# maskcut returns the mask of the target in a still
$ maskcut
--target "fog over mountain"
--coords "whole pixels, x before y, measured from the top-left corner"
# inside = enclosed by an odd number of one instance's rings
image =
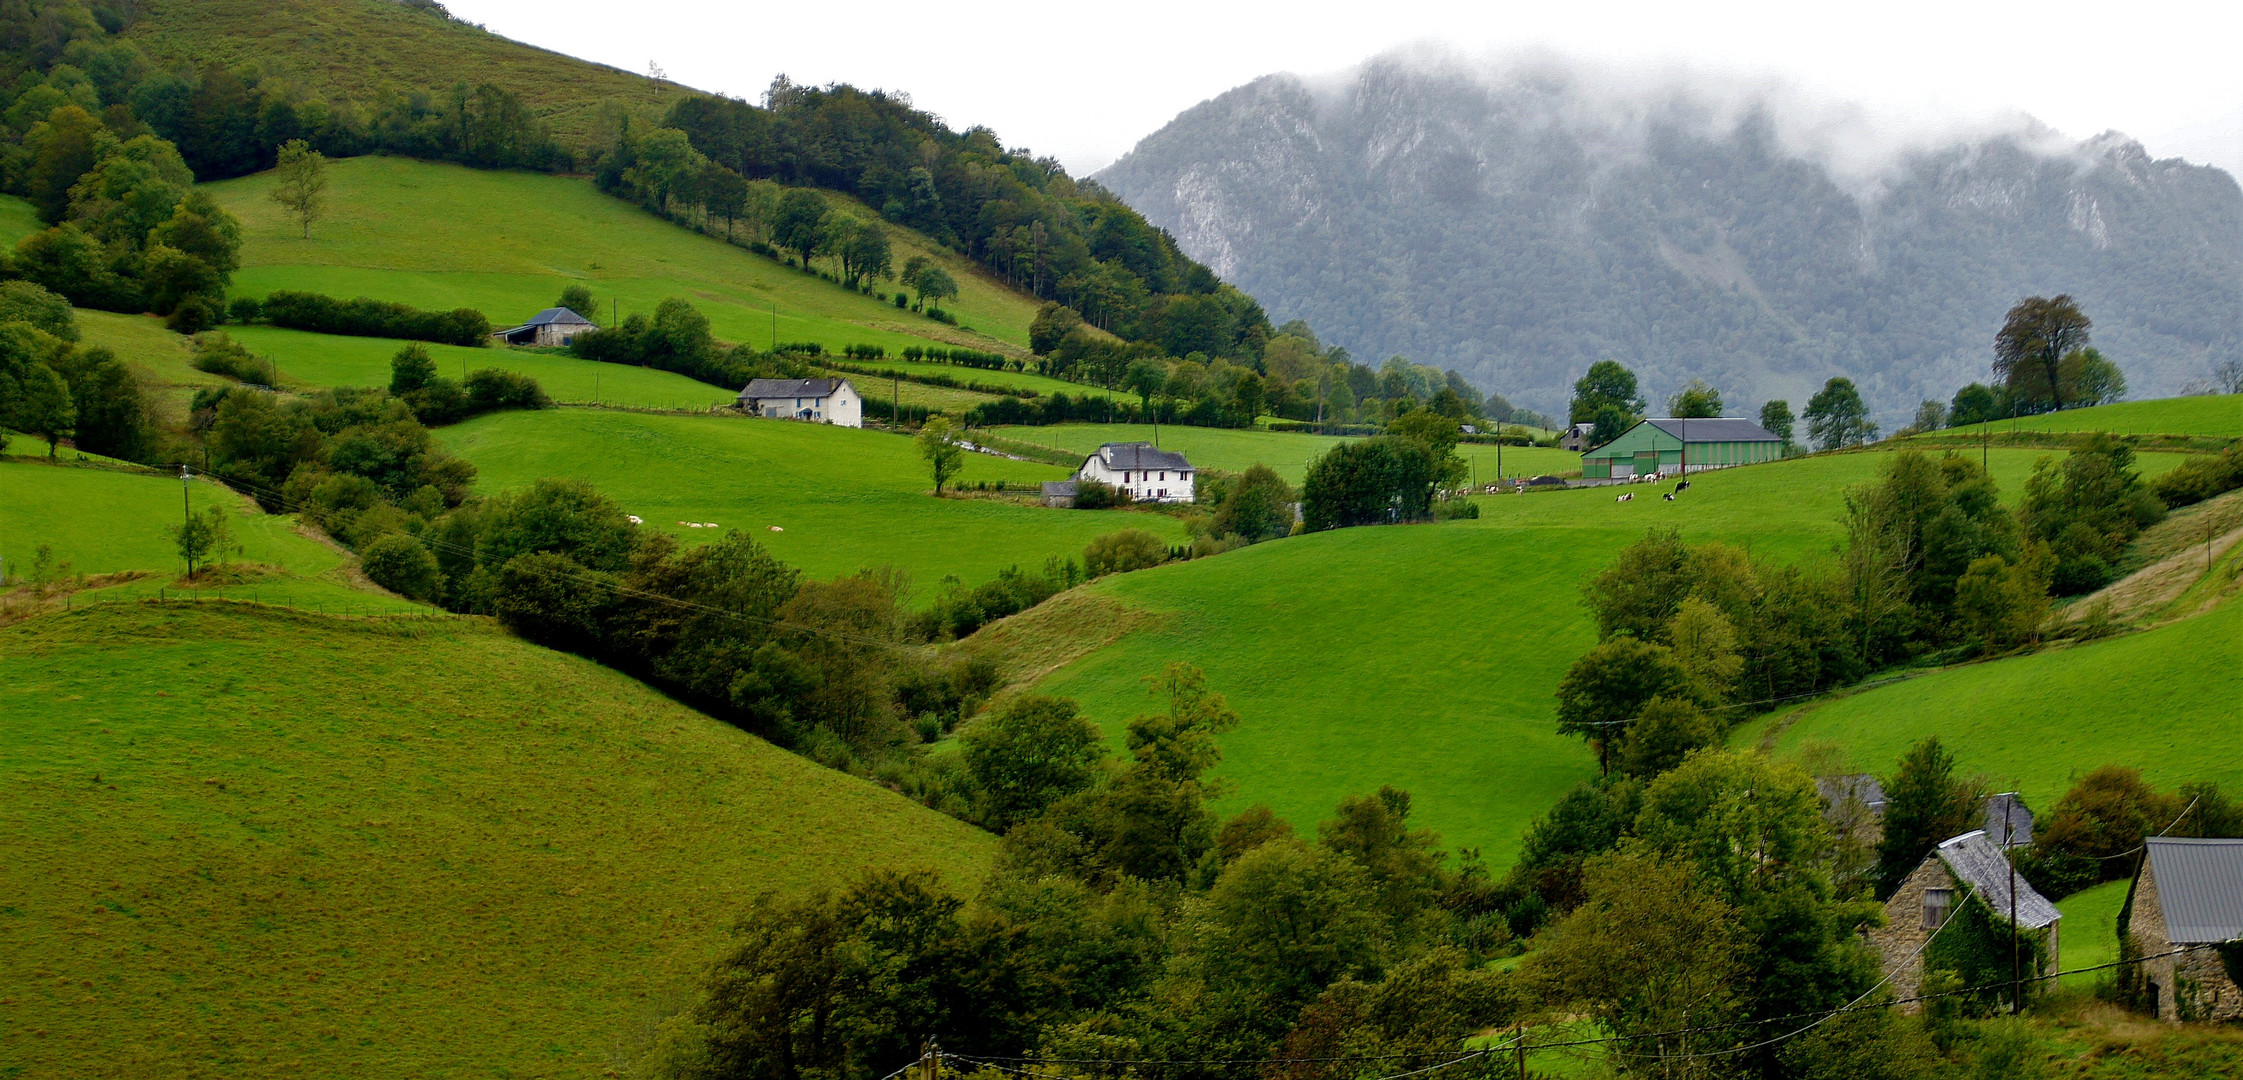
[[[2094,342],[2126,371],[2134,398],[2174,394],[2243,347],[2243,192],[2226,172],[2176,159],[2152,160],[2138,142],[2113,132],[2075,143],[2022,116],[1964,123],[1875,113],[1777,84],[1698,74],[1604,72],[1544,57],[1475,64],[1428,53],[1395,53],[1330,78],[1269,75],[1188,110],[1095,178],[1176,236],[1185,250],[1263,301],[1275,322],[1300,317],[1365,361],[1396,354],[1457,371],[1523,405],[1562,412],[1571,381],[1595,359],[1616,358],[1636,369],[1655,398],[1697,375],[1723,389],[1734,414],[1781,396],[1798,406],[1832,374],[1852,376],[1890,427],[1924,397],[1948,398],[1963,382],[1987,378],[1993,337],[2007,308],[2025,294],[2071,292],[2095,320]]]

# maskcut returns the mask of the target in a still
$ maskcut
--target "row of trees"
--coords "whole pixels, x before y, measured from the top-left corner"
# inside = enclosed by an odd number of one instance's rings
[[[1760,425],[1782,439],[1787,450],[1793,445],[1797,421],[1805,419],[1809,441],[1818,449],[1829,450],[1861,445],[1876,438],[1877,425],[1869,420],[1867,407],[1853,381],[1844,377],[1833,377],[1810,399],[1802,416],[1795,416],[1788,400],[1767,400],[1758,413]],[[1647,406],[1634,372],[1614,360],[1595,362],[1574,386],[1569,411],[1569,424],[1594,424],[1589,445],[1600,445],[1614,439],[1643,419]],[[1693,378],[1667,399],[1665,416],[1679,418],[1721,417],[1725,412],[1722,392],[1702,380]]]
[[[0,422],[45,441],[51,458],[63,440],[71,439],[80,450],[131,460],[147,460],[159,450],[160,434],[151,411],[152,402],[144,393],[129,366],[104,347],[82,347],[74,310],[65,299],[29,281],[0,282]]]
[[[282,147],[296,140],[336,158],[383,152],[490,168],[568,169],[574,161],[516,95],[488,82],[406,92],[384,91],[370,100],[321,99],[251,63],[169,69],[149,60],[123,32],[130,24],[132,5],[87,4],[71,0],[0,7],[0,61],[9,77],[0,93],[0,123],[12,137],[0,151],[0,181],[14,194],[37,173],[37,153],[19,142],[34,124],[66,104],[98,117],[125,139],[144,132],[174,143],[195,174],[209,180],[241,175],[271,167]]]

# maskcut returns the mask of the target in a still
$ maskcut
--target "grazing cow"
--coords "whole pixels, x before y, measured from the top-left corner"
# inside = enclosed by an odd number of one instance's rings
[[[1631,501],[1634,497],[1634,493],[1624,493],[1616,497],[1616,503]]]
[[[1675,489],[1675,494],[1688,489],[1691,485],[1691,481],[1686,479],[1679,482]]]
[[[1672,493],[1666,493],[1662,495],[1663,500],[1669,502],[1675,502],[1676,496]]]

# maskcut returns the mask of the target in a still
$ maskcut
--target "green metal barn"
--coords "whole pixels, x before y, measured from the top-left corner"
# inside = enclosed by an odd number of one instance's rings
[[[1742,418],[1660,419],[1645,419],[1610,442],[1584,452],[1582,462],[1584,479],[1614,479],[1724,467],[1775,460],[1783,454],[1782,439],[1753,422]]]

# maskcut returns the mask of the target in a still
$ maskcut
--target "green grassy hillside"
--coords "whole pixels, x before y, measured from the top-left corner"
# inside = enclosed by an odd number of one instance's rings
[[[383,90],[443,91],[461,79],[490,80],[517,95],[566,142],[582,143],[595,131],[600,103],[614,101],[644,115],[659,116],[679,90],[659,88],[646,77],[526,45],[389,0],[141,0],[138,17],[125,35],[161,64],[180,66],[254,64],[317,95],[373,102]]]
[[[12,195],[0,195],[0,243],[12,251],[15,244],[24,237],[40,230],[41,226],[34,207],[29,201]]]
[[[481,349],[425,344],[442,375],[462,379],[468,371],[493,366],[533,376],[554,400],[565,403],[600,403],[638,408],[697,409],[733,402],[737,394],[678,374],[650,368],[582,360],[563,354],[522,349]],[[273,360],[286,387],[387,386],[391,375],[391,360],[404,342],[385,339],[335,336],[258,326],[228,328],[227,332],[257,355]]]
[[[779,342],[816,341],[836,350],[849,343],[884,344],[893,353],[910,344],[950,343],[988,350],[1023,346],[1035,305],[991,282],[963,259],[921,246],[898,246],[896,262],[923,251],[944,261],[965,292],[951,308],[976,334],[943,325],[655,217],[595,189],[587,179],[514,172],[489,172],[397,158],[365,157],[332,163],[331,214],[306,241],[269,198],[270,173],[211,184],[207,189],[244,223],[243,267],[234,277],[235,294],[261,296],[274,289],[300,289],[346,296],[366,295],[427,308],[475,307],[502,326],[551,305],[567,284],[587,284],[601,301],[597,321],[611,320],[618,300],[623,314],[648,313],[665,297],[687,298],[707,314],[718,338],[763,347]]]
[[[1579,586],[1648,528],[1675,525],[1692,541],[1724,540],[1780,561],[1824,557],[1843,537],[1839,516],[1845,487],[1873,479],[1886,455],[1872,452],[1811,458],[1707,473],[1675,504],[1647,496],[1622,505],[1604,490],[1484,497],[1480,520],[1400,527],[1350,529],[1282,540],[1216,558],[1157,568],[1097,583],[1092,591],[1167,617],[1091,652],[1040,682],[1040,690],[1076,696],[1109,733],[1150,704],[1138,679],[1174,659],[1200,664],[1245,720],[1223,740],[1226,759],[1218,774],[1237,784],[1228,809],[1264,801],[1302,828],[1320,819],[1341,796],[1391,784],[1413,791],[1417,816],[1453,844],[1479,846],[1499,866],[1512,858],[1521,827],[1595,764],[1578,740],[1555,736],[1553,691],[1566,666],[1594,643],[1594,631],[1578,602]],[[2014,500],[2039,450],[1994,450],[1990,460],[2006,495]],[[2146,473],[2171,468],[2181,455],[2143,454]]]
[[[1090,538],[1126,527],[1147,528],[1178,543],[1183,535],[1177,519],[1144,512],[1058,510],[993,499],[934,499],[930,477],[912,440],[884,432],[766,420],[565,410],[494,414],[438,431],[438,439],[480,468],[479,489],[490,493],[554,476],[586,479],[646,522],[690,542],[722,534],[678,527],[679,519],[749,529],[780,558],[816,577],[829,577],[880,564],[909,568],[924,594],[948,573],[977,584],[1011,564],[1038,570],[1048,555],[1079,557]],[[963,483],[1004,480],[1018,485],[1065,477],[1067,469],[967,453]]]
[[[631,1049],[643,1024],[686,992],[749,899],[883,867],[938,867],[967,889],[988,864],[989,836],[711,720],[596,664],[529,645],[480,620],[341,621],[262,609],[125,605],[40,617],[0,631],[0,834],[10,838],[0,868],[0,999],[6,1002],[0,1074],[30,1076],[599,1076]]]
[[[2207,395],[2120,403],[1941,430],[1935,436],[1974,435],[1987,429],[1997,433],[2011,431],[2072,432],[2104,431],[2116,434],[2156,434],[2212,436],[2243,438],[2243,395]]]
[[[88,600],[155,594],[185,571],[166,529],[178,524],[184,511],[181,482],[161,475],[44,463],[45,446],[16,435],[6,446],[11,453],[41,457],[0,461],[0,551],[11,575],[28,576],[37,547],[48,545],[56,562],[69,561],[73,572],[88,575],[140,570],[156,572],[155,578],[98,592]],[[228,584],[195,588],[193,595],[250,598],[317,609],[364,612],[424,610],[408,601],[356,588],[349,557],[328,544],[296,532],[294,517],[262,514],[251,501],[214,484],[197,481],[184,491],[198,512],[210,506],[229,506],[234,546],[227,559],[264,568]]]
[[[2121,880],[2104,883],[2064,898],[2057,905],[2063,916],[2059,945],[2061,966],[2068,970],[2098,966],[2118,960],[2117,919],[2130,887],[2130,881]],[[2062,981],[2065,986],[2087,988],[2108,977],[2107,971],[2065,977]]]
[[[2211,780],[2233,787],[2243,783],[2243,743],[2235,739],[2239,700],[2243,700],[2243,605],[2231,601],[2204,615],[2136,634],[1930,674],[1823,704],[1783,728],[1774,745],[1791,752],[1810,742],[1836,744],[1858,770],[1889,770],[1908,745],[1936,733],[1968,771],[1983,772],[2023,793],[2031,805],[2052,806],[2078,774],[2108,762],[2136,766],[2161,789],[2192,780]]]
[[[1161,425],[1157,435],[1162,448],[1185,453],[1196,466],[1239,473],[1256,463],[1268,465],[1293,484],[1301,482],[1309,462],[1345,438],[1334,436],[1250,429],[1225,429]],[[1152,425],[1126,424],[1068,424],[1042,427],[1010,427],[997,429],[1006,438],[1086,455],[1107,442],[1153,441],[1156,434]],[[1580,472],[1579,454],[1555,449],[1505,446],[1501,455],[1502,475]],[[1458,444],[1457,453],[1471,463],[1483,482],[1492,482],[1497,475],[1497,449],[1494,445]]]

